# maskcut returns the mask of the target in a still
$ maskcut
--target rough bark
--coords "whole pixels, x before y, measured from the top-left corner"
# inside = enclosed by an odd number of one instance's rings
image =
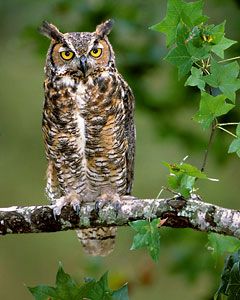
[[[38,206],[20,207],[14,206],[6,208],[0,208],[0,235],[18,233],[30,233],[53,232],[79,228],[85,228],[101,226],[123,226],[134,220],[147,219],[152,219],[158,217],[162,219],[167,219],[163,226],[182,228],[190,228],[201,231],[208,232],[214,232],[231,236],[234,236],[240,240],[240,211],[224,208],[201,201],[198,197],[194,196],[187,200],[181,198],[163,199],[144,199],[122,200],[120,204],[116,206],[111,202],[107,203],[99,210],[92,204],[86,203],[82,205],[79,213],[75,212],[72,207],[66,206],[61,210],[61,215],[55,217],[53,213],[54,205]]]

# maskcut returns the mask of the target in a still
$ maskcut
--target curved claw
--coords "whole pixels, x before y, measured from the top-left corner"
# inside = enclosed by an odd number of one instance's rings
[[[80,201],[79,197],[76,197],[76,195],[70,194],[69,195],[61,197],[62,198],[56,199],[55,207],[53,209],[53,213],[55,220],[61,213],[62,209],[65,205],[69,205],[70,204],[73,208],[76,213],[79,214],[80,210]]]
[[[95,203],[95,209],[98,215],[100,209],[102,209],[109,201],[105,199],[99,198],[98,198]]]
[[[55,206],[53,209],[53,215],[56,220],[58,215],[59,216],[61,213],[63,207],[67,204],[66,197],[62,197],[58,199],[56,199]]]
[[[121,205],[121,199],[118,194],[111,195],[109,196],[105,194],[105,195],[100,196],[96,201],[95,204],[95,209],[98,215],[100,209],[103,209],[105,205],[109,203],[109,202],[112,203],[113,206],[116,213],[117,214]]]
[[[57,215],[58,217],[61,213],[62,207],[58,206],[55,206],[53,209],[53,215],[55,220],[57,219]]]
[[[73,208],[77,215],[78,214],[79,214],[81,206],[80,205],[80,201],[78,200],[74,200],[70,202],[70,204]]]

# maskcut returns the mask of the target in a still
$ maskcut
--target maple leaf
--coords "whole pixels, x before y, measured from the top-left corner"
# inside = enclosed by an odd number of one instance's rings
[[[202,92],[201,96],[200,105],[199,111],[197,113],[194,117],[195,120],[199,122],[202,126],[204,128],[208,128],[216,117],[220,116],[225,114],[232,109],[235,105],[227,103],[226,102],[226,96],[224,95],[213,96],[205,92]]]
[[[177,34],[177,27],[181,19],[188,27],[192,27],[200,24],[208,19],[206,16],[202,15],[203,4],[202,0],[194,2],[186,3],[181,0],[169,0],[167,6],[167,10],[166,17],[159,23],[149,28],[161,32],[165,33],[167,38],[167,47],[171,46],[175,43]]]
[[[201,69],[194,67],[192,67],[191,70],[191,75],[190,75],[185,83],[185,87],[186,85],[193,86],[197,86],[200,90],[204,91],[205,87],[205,81],[203,79],[203,71]]]
[[[223,59],[224,57],[224,51],[230,47],[234,44],[237,43],[236,41],[229,39],[223,36],[221,40],[218,43],[218,44],[212,46],[212,52],[213,52],[221,58]]]
[[[210,34],[212,35],[212,44],[213,42],[212,48],[211,50],[220,57],[223,58],[224,58],[224,51],[237,42],[225,37],[225,22],[226,24],[225,20],[224,22],[218,25],[214,26],[211,30]]]
[[[83,299],[106,300],[129,300],[128,295],[128,289],[126,284],[121,287],[120,289],[113,291],[109,288],[108,283],[108,275],[107,271],[97,282],[94,278],[89,278],[85,279],[85,283],[83,285],[79,286],[69,274],[65,273],[63,269],[61,264],[59,264],[59,268],[56,277],[56,283],[55,288],[47,285],[39,285],[35,287],[28,287],[29,290],[35,298],[35,300],[78,300]]]
[[[170,50],[165,59],[174,65],[178,66],[178,74],[179,78],[187,74],[190,70],[194,61],[191,55],[188,50],[187,43],[186,45],[185,41],[187,38],[188,34],[186,26],[183,23],[179,23],[177,29],[177,38],[176,43],[178,44],[174,48]]]
[[[158,261],[159,257],[160,245],[160,236],[158,226],[159,228],[160,223],[160,219],[155,219],[151,221],[151,222],[147,220],[139,220],[129,223],[132,228],[137,232],[135,236],[134,237],[132,245],[130,249],[131,250],[133,250],[141,248],[147,248],[148,251],[150,255],[154,261]]]
[[[205,82],[214,87],[219,88],[222,92],[229,99],[234,103],[235,101],[236,96],[236,92],[240,87],[240,79],[237,78],[239,73],[239,66],[237,62],[234,62],[223,65],[224,64],[217,63],[213,58],[211,61],[210,73],[212,74],[204,76],[204,78]]]
[[[207,178],[206,174],[202,172],[194,166],[190,164],[185,163],[175,164],[170,164],[166,162],[162,163],[168,168],[170,173],[168,177],[168,186],[172,189],[178,193],[180,193],[183,197],[188,198],[193,190],[194,192],[194,187],[196,180],[196,178],[203,179],[207,179]]]

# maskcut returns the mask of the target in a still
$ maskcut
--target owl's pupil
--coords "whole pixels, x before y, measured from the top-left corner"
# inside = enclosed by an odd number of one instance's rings
[[[70,54],[69,50],[68,52],[67,50],[65,53],[66,56],[69,56]]]
[[[98,51],[98,49],[93,49],[93,53],[96,54]]]

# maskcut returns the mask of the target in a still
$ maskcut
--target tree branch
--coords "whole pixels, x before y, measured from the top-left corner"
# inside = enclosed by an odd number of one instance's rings
[[[188,201],[181,198],[163,199],[146,199],[124,200],[117,207],[111,202],[107,203],[103,208],[98,211],[96,209],[94,203],[86,203],[82,205],[79,213],[77,213],[69,206],[65,206],[62,210],[61,214],[55,218],[53,214],[54,205],[21,207],[14,206],[7,208],[0,208],[0,235],[19,233],[30,233],[53,232],[79,228],[83,229],[85,228],[103,226],[122,226],[127,225],[131,221],[143,219],[152,219],[158,217],[163,219],[167,219],[163,226],[179,228],[192,228],[199,231],[212,232],[233,236],[240,239],[240,211],[224,208],[203,202],[196,196],[192,196]]]

